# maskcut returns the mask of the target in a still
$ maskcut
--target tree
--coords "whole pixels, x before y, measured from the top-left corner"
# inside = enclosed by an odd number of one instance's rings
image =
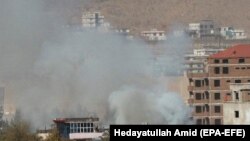
[[[21,118],[21,114],[19,110],[17,110],[15,116],[11,122],[4,128],[3,127],[2,134],[0,140],[3,141],[40,141],[40,139],[35,135],[37,134],[32,133],[29,125],[26,121]]]

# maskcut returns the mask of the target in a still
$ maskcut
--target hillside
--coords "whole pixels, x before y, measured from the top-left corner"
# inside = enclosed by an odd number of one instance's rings
[[[250,0],[185,0],[89,0],[80,6],[87,10],[96,11],[100,11],[111,24],[117,27],[125,27],[130,28],[133,32],[138,33],[143,30],[147,30],[153,28],[164,30],[168,30],[170,26],[176,23],[182,24],[186,24],[190,22],[198,22],[204,19],[213,19],[218,25],[232,26],[245,29],[249,34],[250,24],[250,13],[249,15],[250,7]]]

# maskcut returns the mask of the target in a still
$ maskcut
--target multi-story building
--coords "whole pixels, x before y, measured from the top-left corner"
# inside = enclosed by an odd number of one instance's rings
[[[232,83],[230,84],[230,88],[231,94],[226,95],[224,98],[225,98],[225,102],[223,104],[223,117],[224,124],[250,124],[250,108],[249,110],[250,102],[250,82],[246,83]]]
[[[83,13],[82,16],[82,26],[85,27],[98,27],[104,24],[104,16],[101,15],[100,12],[96,12],[92,13],[88,12],[87,13]]]
[[[165,31],[160,31],[156,29],[152,29],[148,31],[143,31],[141,34],[141,36],[147,40],[151,41],[155,41],[166,40],[166,38]]]
[[[74,140],[89,140],[101,137],[104,132],[98,131],[100,130],[99,119],[100,118],[94,117],[87,117],[85,118],[58,118],[54,119],[54,123],[55,123],[60,135],[60,137],[69,139]]]
[[[201,73],[205,72],[205,63],[207,62],[207,58],[211,55],[223,50],[225,49],[215,48],[203,48],[201,49],[193,49],[193,52],[185,55],[185,60],[186,72],[189,73]]]
[[[208,60],[205,66],[205,72],[201,73],[189,73],[187,74],[189,81],[188,92],[189,90],[189,96],[188,103],[194,108],[193,115],[194,119],[196,120],[197,124],[232,124],[237,122],[230,123],[227,118],[230,114],[225,111],[224,106],[228,107],[233,106],[226,103],[234,102],[241,97],[242,101],[247,102],[248,100],[244,91],[244,95],[239,93],[233,97],[235,91],[232,91],[232,86],[235,84],[250,83],[250,45],[237,45],[220,52],[219,52],[208,57]],[[236,110],[236,115],[240,114]],[[249,89],[241,89],[247,91]]]

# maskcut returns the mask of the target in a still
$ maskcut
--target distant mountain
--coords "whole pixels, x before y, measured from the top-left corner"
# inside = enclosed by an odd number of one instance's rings
[[[225,26],[233,26],[236,28],[241,28],[245,30],[249,33],[250,29],[250,0],[89,0],[81,6],[85,7],[84,10],[99,11],[103,14],[108,21],[114,26],[119,27],[126,27],[131,29],[135,33],[139,33],[143,30],[147,30],[149,29],[156,28],[160,30],[168,30],[171,25],[177,24],[186,24],[192,22],[198,22],[204,19],[211,19],[215,21],[218,25]]]

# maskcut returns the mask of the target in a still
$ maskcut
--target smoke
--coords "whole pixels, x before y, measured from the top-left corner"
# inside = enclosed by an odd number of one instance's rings
[[[7,93],[6,97],[11,97],[8,102],[13,104],[20,109],[24,118],[30,120],[33,126],[37,128],[41,128],[50,123],[53,118],[60,117],[70,117],[87,116],[95,114],[99,116],[102,120],[112,123],[138,123],[145,122],[154,123],[177,124],[188,123],[189,114],[189,110],[184,104],[178,94],[168,91],[165,85],[159,78],[154,75],[155,62],[154,57],[150,49],[140,40],[129,41],[123,37],[110,33],[105,33],[89,30],[74,30],[66,26],[68,17],[63,17],[63,14],[58,14],[58,9],[65,8],[65,9],[74,7],[74,0],[69,4],[62,4],[62,1],[53,1],[55,4],[60,3],[59,8],[50,8],[47,6],[54,3],[49,1],[29,0],[1,0],[0,23],[0,81],[6,88]],[[174,48],[168,49],[168,46],[178,46],[167,41],[165,51],[171,50],[176,51],[180,49]],[[163,53],[165,58],[170,59],[177,56],[176,52],[168,54]],[[174,72],[178,69],[178,65],[173,70],[171,66],[164,68],[165,71]],[[186,41],[186,37],[174,38],[177,44],[179,39]],[[182,42],[184,48],[188,42]],[[171,64],[167,61],[164,65]],[[177,59],[181,56],[179,53]]]

